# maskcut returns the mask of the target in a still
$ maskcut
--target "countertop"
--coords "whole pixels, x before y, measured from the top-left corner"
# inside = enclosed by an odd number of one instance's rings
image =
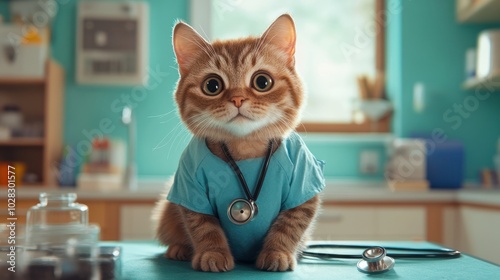
[[[341,260],[327,261],[305,260],[300,261],[294,271],[284,272],[265,272],[256,269],[253,264],[245,264],[237,263],[233,271],[222,273],[206,273],[192,270],[190,263],[165,259],[163,255],[166,249],[153,242],[107,242],[102,245],[114,245],[122,247],[122,279],[201,279],[205,280],[216,279],[257,279],[261,280],[272,279],[366,279],[370,278],[385,279],[452,279],[456,280],[465,279],[487,280],[497,279],[500,274],[500,267],[467,255],[452,259],[396,259],[395,268],[385,273],[374,275],[368,275],[358,272],[356,268],[357,260]],[[440,248],[435,244],[424,242],[394,242],[384,241],[376,245],[421,248]],[[373,244],[373,242],[349,241],[349,244]],[[347,242],[337,241],[335,243],[347,244]]]
[[[496,206],[500,207],[500,189],[487,190],[476,187],[469,187],[457,190],[402,191],[392,191],[386,186],[384,182],[344,182],[328,181],[326,186],[322,194],[323,201],[332,202],[347,202],[351,201],[362,202],[414,202],[431,203],[435,202],[450,203],[468,203]],[[76,192],[78,196],[78,200],[86,200],[90,199],[101,200],[133,200],[137,201],[146,200],[154,200],[159,199],[164,191],[160,184],[144,184],[139,186],[138,190],[102,190],[98,191],[80,190],[73,188],[63,188],[17,187],[15,196],[19,199],[37,199],[40,192]],[[6,198],[7,194],[6,189],[0,189],[0,197]]]

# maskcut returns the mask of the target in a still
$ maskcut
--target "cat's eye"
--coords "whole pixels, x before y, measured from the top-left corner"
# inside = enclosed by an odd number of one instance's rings
[[[264,72],[258,72],[253,76],[252,81],[252,87],[258,91],[263,92],[265,92],[271,89],[273,85],[273,81],[272,77],[268,74]]]
[[[209,77],[205,79],[202,85],[202,89],[205,95],[214,96],[219,94],[223,89],[223,83],[221,78],[217,76],[209,76]]]

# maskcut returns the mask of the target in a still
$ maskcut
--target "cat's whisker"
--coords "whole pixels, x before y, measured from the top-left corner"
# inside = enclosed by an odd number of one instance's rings
[[[210,122],[208,121],[202,121],[193,126],[193,130],[196,131],[196,134],[201,134],[205,135],[205,131],[207,131],[210,126]]]
[[[274,22],[269,28],[261,37],[259,40],[259,44],[257,50],[256,49],[256,54],[260,54],[260,51],[263,46],[268,42],[267,38],[270,32],[269,33],[269,29],[271,29],[274,24]],[[273,36],[269,41],[271,41],[277,35],[273,34]]]
[[[275,122],[271,124],[272,127],[279,132],[280,135],[284,135],[287,134],[287,131],[290,130],[290,124],[291,124],[293,120],[290,119],[286,116],[281,116]]]
[[[160,141],[152,150],[155,151],[164,147],[168,144],[169,138],[168,138],[170,134],[172,134],[177,128],[177,127],[181,125],[181,123],[179,123],[167,133]]]
[[[212,53],[214,57],[216,56],[216,52],[212,45],[209,42],[208,44],[208,48],[211,49]],[[207,34],[202,26],[200,26],[200,29],[204,36],[207,40],[209,39]]]
[[[303,122],[300,122],[298,126],[299,128],[300,126],[302,131],[303,129],[303,133],[306,134],[308,133],[307,128],[304,124]]]
[[[183,36],[180,37],[182,37],[186,40],[194,44],[199,47],[199,49],[203,51],[209,58],[212,57],[212,56],[209,50],[208,51],[206,46],[208,44],[206,43],[205,42],[201,43],[199,41],[191,39],[191,38]]]
[[[183,126],[180,126],[180,129],[178,129],[176,134],[173,139],[174,139],[171,144],[167,153],[167,159],[170,158],[171,151],[175,143],[180,149],[182,149],[187,145],[182,145],[183,141],[184,142],[188,143],[189,138],[187,140],[185,135],[183,139],[186,139],[182,141],[181,142],[179,135],[183,133],[187,134],[187,138],[188,137],[190,137],[190,133],[184,133],[189,131]]]
[[[171,154],[172,147],[175,145],[179,145],[180,144],[177,139],[178,139],[179,135],[183,132],[184,128],[183,126],[178,126],[174,129],[175,133],[173,133],[171,137],[169,137],[164,146],[164,147],[167,146],[168,142],[170,144],[167,151],[167,159],[169,159]]]
[[[257,48],[255,52],[257,55],[260,54],[260,50],[266,39],[266,36],[267,38],[269,32],[266,31],[259,39],[258,41]]]
[[[192,129],[196,131],[200,134],[202,134],[204,135],[207,130],[211,127],[213,126],[213,121],[209,118],[199,115],[191,121]]]
[[[160,149],[164,147],[168,144],[170,138],[168,137],[171,135],[175,132],[177,132],[179,128],[183,128],[184,129],[182,122],[178,122],[174,127],[169,130],[169,131],[159,142],[153,149],[153,151],[156,150]]]
[[[258,56],[260,54],[260,50],[263,43],[264,43],[263,40],[264,42],[263,38],[260,38],[257,43],[256,46],[254,53],[255,56]]]
[[[151,115],[147,117],[149,118],[161,118],[165,117],[170,114],[174,112],[178,112],[176,111],[179,109],[175,108],[171,110],[166,113],[157,115]]]
[[[258,54],[260,54],[260,52],[264,46],[265,47],[269,42],[273,41],[273,40],[277,35],[278,34],[273,34],[271,38],[270,36],[270,39],[267,39],[268,34],[267,31],[263,38],[261,38],[261,42],[262,41],[259,46],[258,50],[255,52]]]

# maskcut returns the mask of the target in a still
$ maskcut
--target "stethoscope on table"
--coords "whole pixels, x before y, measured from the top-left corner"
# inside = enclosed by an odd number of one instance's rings
[[[300,253],[301,257],[307,259],[329,260],[336,259],[361,259],[357,264],[357,269],[361,272],[370,274],[381,273],[391,270],[394,266],[395,262],[394,258],[420,259],[457,258],[461,256],[461,252],[450,249],[429,249],[375,246],[334,244],[312,244]],[[237,176],[245,193],[246,198],[238,198],[233,200],[228,207],[227,214],[230,221],[235,224],[242,225],[251,221],[258,212],[258,208],[256,202],[266,175],[274,145],[274,141],[270,141],[264,162],[254,194],[252,195],[242,173],[225,144],[221,144],[222,151],[227,159],[229,164]],[[338,254],[313,252],[318,249],[363,249],[363,254]],[[407,253],[388,253],[387,250],[405,252]]]
[[[387,272],[393,268],[395,263],[395,259],[446,259],[457,258],[461,256],[460,252],[456,250],[441,248],[437,249],[431,248],[416,248],[394,247],[369,246],[365,245],[330,244],[329,244],[310,244],[306,249],[301,252],[300,256],[305,259],[325,260],[342,259],[361,259],[357,264],[357,269],[361,272],[371,274]],[[362,254],[345,254],[325,253],[315,252],[315,249],[362,249],[364,250]],[[401,253],[395,253],[395,251],[403,252]]]

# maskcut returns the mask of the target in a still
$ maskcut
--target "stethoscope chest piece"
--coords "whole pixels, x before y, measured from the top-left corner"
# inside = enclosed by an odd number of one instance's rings
[[[362,259],[357,263],[357,267],[358,271],[365,273],[370,274],[382,273],[390,270],[394,267],[395,261],[394,259],[386,255],[387,253],[386,249],[382,247],[372,247],[365,250],[362,254]]]
[[[227,214],[230,221],[236,224],[242,225],[247,223],[251,221],[257,214],[258,210],[257,206],[254,201],[239,198],[232,201],[228,208]]]

